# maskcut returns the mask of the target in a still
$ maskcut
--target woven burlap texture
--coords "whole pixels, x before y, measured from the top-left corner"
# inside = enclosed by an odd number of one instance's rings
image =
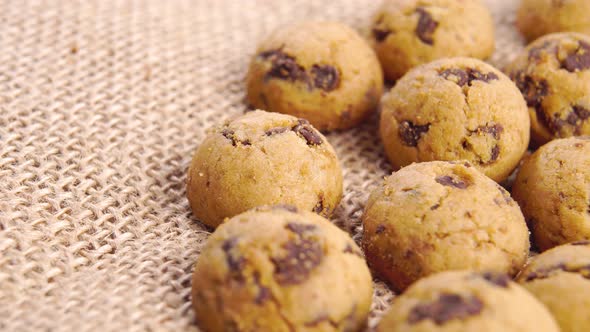
[[[110,1],[14,1],[0,1],[0,331],[198,331],[190,302],[191,272],[209,233],[191,214],[185,194],[186,172],[193,152],[205,135],[205,129],[219,121],[244,111],[244,76],[257,42],[279,24],[305,19],[338,19],[362,31],[380,2],[361,0],[317,1],[310,0]],[[345,194],[333,220],[359,240],[361,211],[370,191],[390,170],[376,134],[376,116],[369,121],[354,130],[327,135],[338,154],[344,170]],[[513,25],[516,0],[487,0],[497,23],[497,50],[490,62],[502,66],[524,45]],[[375,324],[393,294],[381,283],[377,281],[371,325]]]

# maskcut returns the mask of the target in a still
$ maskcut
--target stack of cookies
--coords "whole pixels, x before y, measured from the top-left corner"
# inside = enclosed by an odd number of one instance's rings
[[[338,22],[303,22],[279,28],[260,44],[250,63],[246,84],[249,111],[212,128],[197,150],[189,170],[187,193],[195,217],[214,230],[194,269],[193,304],[200,327],[207,331],[360,331],[365,330],[373,296],[372,275],[387,282],[399,295],[377,327],[378,331],[590,331],[590,139],[590,103],[590,35],[589,4],[584,0],[522,0],[517,26],[531,43],[503,72],[484,61],[494,50],[494,27],[490,13],[479,0],[385,0],[363,37],[352,29]],[[375,113],[379,111],[379,132],[387,158],[396,171],[371,192],[362,217],[363,235],[360,245],[328,220],[343,196],[342,171],[335,151],[322,132],[353,128]],[[542,254],[530,259],[531,246]],[[384,96],[384,81],[394,84]]]

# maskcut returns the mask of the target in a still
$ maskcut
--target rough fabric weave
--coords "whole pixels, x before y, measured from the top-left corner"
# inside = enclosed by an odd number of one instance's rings
[[[307,0],[243,0],[33,1],[0,1],[0,331],[198,331],[190,302],[191,271],[209,232],[191,216],[185,193],[186,172],[193,151],[205,135],[205,129],[223,119],[244,111],[244,75],[258,41],[278,25],[303,19],[336,19],[363,30],[379,2],[360,0],[319,1]],[[328,135],[344,167],[345,196],[333,220],[359,240],[361,211],[371,189],[391,171],[376,134],[376,116],[358,128]],[[497,22],[497,51],[491,60],[494,65],[505,65],[524,44],[513,25],[516,0],[486,0]],[[393,294],[381,283],[377,281],[371,326],[375,324]]]

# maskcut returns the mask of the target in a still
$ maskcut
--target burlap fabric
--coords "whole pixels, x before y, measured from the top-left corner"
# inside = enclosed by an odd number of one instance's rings
[[[0,331],[198,331],[190,302],[191,269],[210,233],[191,216],[185,193],[186,172],[193,151],[200,143],[208,126],[245,110],[243,77],[257,41],[279,24],[305,19],[336,19],[362,29],[380,2],[359,0],[319,1],[308,0],[112,1],[4,1],[0,1]],[[339,155],[344,170],[345,196],[333,220],[359,240],[359,219],[369,192],[390,170],[376,134],[376,116],[358,129],[327,135]],[[487,0],[497,22],[497,51],[491,62],[497,65],[506,64],[522,46],[522,41],[513,27],[515,0]],[[382,283],[377,282],[371,325],[375,323],[393,295]]]

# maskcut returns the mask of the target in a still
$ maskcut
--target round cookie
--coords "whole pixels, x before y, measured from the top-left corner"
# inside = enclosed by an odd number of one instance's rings
[[[453,58],[440,60],[415,68],[403,77],[382,100],[381,106],[380,131],[386,154],[394,167],[399,168],[414,162],[438,160],[468,160],[486,175],[499,182],[507,178],[516,166],[528,147],[530,124],[525,101],[514,83],[497,69],[479,60],[466,58]]]
[[[367,260],[374,271],[388,282],[397,290],[403,290],[414,281],[431,274],[447,270],[471,269],[496,271],[515,275],[525,263],[529,250],[529,235],[522,213],[507,191],[466,162],[446,162],[439,161],[413,164],[402,169],[385,179],[382,185],[371,193],[362,218],[364,229],[362,242]]]
[[[377,332],[403,331],[408,332],[461,332],[466,331],[489,332],[558,332],[559,329],[553,317],[542,304],[520,286],[504,275],[492,273],[478,273],[467,271],[452,271],[440,273],[418,281],[404,293],[394,299],[392,306],[378,325]]]
[[[559,324],[562,332],[585,332],[590,331],[590,316],[587,311],[590,306],[590,241],[582,241],[560,246],[547,251],[533,258],[527,266],[521,273],[517,281],[543,303],[551,312]]]
[[[371,275],[359,249],[347,234],[322,217],[307,211],[298,211],[294,206],[260,207],[234,217],[219,227],[209,239],[196,264],[192,284],[192,294],[193,304],[200,327],[209,332],[224,331],[359,331],[365,326],[373,295]]]
[[[383,87],[383,74],[376,55],[366,41],[352,29],[342,24],[334,22],[304,22],[282,27],[277,30],[261,43],[252,59],[247,77],[247,100],[252,106],[269,111],[284,113],[307,119],[319,130],[345,129],[355,126],[366,118],[377,108]]]
[[[530,227],[536,244],[540,250],[545,250],[561,244],[579,240],[590,239],[590,137],[574,137],[555,140],[543,146],[523,162],[512,189],[514,199],[519,203]]]
[[[227,217],[231,217],[259,205],[290,204],[302,209],[315,212],[328,217],[338,204],[342,196],[342,174],[336,154],[327,140],[305,120],[288,115],[258,111],[253,111],[229,120],[211,130],[194,155],[188,174],[187,195],[194,215],[205,224],[215,228]]]
[[[521,0],[520,6],[517,12],[517,16],[516,25],[526,39],[530,41],[547,34],[558,32],[570,31],[590,34],[590,16],[587,15],[590,11],[590,2],[587,0]]]
[[[531,120],[531,131],[533,141],[541,145],[555,138],[584,135],[590,135],[590,68],[590,36],[574,33],[561,33],[548,35],[537,40],[531,44],[507,67],[507,71],[521,91],[527,103]]]
[[[478,0],[386,0],[373,18],[371,29],[371,42],[384,69],[385,75],[388,80],[396,80],[415,66],[443,58],[461,56],[485,59],[494,52],[494,26],[492,18],[487,8]]]

